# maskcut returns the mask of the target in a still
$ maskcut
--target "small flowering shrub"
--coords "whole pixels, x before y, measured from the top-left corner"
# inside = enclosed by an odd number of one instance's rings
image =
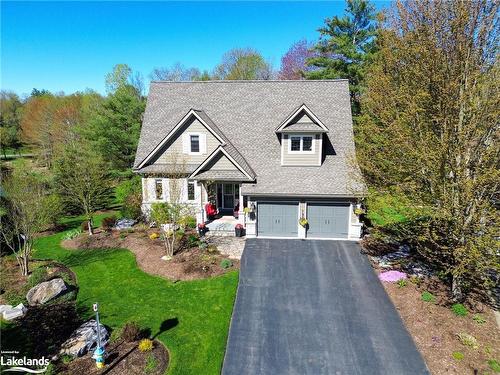
[[[149,237],[151,240],[155,240],[159,238],[159,234],[155,232],[155,233],[150,234]]]
[[[148,352],[152,350],[153,348],[153,341],[149,339],[144,339],[140,341],[138,347],[141,352]]]

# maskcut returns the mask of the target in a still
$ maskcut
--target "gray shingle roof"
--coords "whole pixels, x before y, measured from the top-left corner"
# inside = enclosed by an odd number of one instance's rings
[[[136,167],[178,122],[190,108],[195,108],[203,112],[228,141],[229,148],[224,147],[229,153],[232,146],[243,158],[237,162],[248,165],[256,177],[256,183],[243,184],[242,189],[243,194],[269,194],[315,196],[351,196],[363,194],[365,188],[354,160],[354,146],[349,93],[347,80],[321,80],[319,81],[216,81],[194,82],[152,82],[150,88],[135,164]],[[280,141],[275,132],[276,127],[295,109],[304,103],[328,128],[330,133],[324,135],[324,163],[319,167],[299,167],[281,166],[281,150]]]
[[[194,179],[209,180],[235,181],[245,181],[249,179],[241,172],[233,170],[219,170],[215,171],[213,170],[210,170],[199,173]]]

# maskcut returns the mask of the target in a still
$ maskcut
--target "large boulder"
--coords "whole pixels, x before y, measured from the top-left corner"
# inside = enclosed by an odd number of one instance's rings
[[[38,305],[43,304],[59,295],[67,289],[67,287],[62,278],[56,278],[39,284],[29,290],[26,296],[28,302],[30,306]]]
[[[6,320],[12,320],[21,317],[26,313],[27,309],[21,302],[20,304],[14,307],[10,305],[0,305],[0,311],[2,315],[2,317]]]
[[[60,352],[62,354],[66,354],[74,357],[78,357],[82,356],[88,352],[90,348],[97,347],[98,343],[97,326],[96,320],[93,319],[86,322],[73,332],[69,339],[63,343]],[[109,339],[109,335],[107,330],[101,323],[99,326],[102,346],[106,345]]]
[[[117,221],[114,228],[114,229],[118,230],[131,229],[136,222],[136,220],[123,218],[118,220]]]

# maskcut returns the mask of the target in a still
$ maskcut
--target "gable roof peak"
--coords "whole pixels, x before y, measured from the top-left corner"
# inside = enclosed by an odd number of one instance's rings
[[[328,129],[314,113],[309,109],[305,103],[304,103],[295,110],[276,128],[275,132],[278,133],[283,132],[287,126],[291,125],[296,118],[302,113],[308,116],[314,124],[318,126],[318,131],[324,133],[328,132]]]

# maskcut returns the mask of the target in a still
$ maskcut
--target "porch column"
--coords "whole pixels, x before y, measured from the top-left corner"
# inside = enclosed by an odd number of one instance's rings
[[[205,217],[204,202],[205,186],[203,182],[198,181],[197,184],[199,188],[198,203],[197,202],[198,209],[197,207],[196,216],[197,224],[204,223],[205,221]]]
[[[240,224],[245,225],[245,218],[243,202],[242,188],[242,184],[240,183],[239,182],[239,187],[238,192],[239,190],[239,195],[238,200],[239,198],[239,204],[238,221]]]

